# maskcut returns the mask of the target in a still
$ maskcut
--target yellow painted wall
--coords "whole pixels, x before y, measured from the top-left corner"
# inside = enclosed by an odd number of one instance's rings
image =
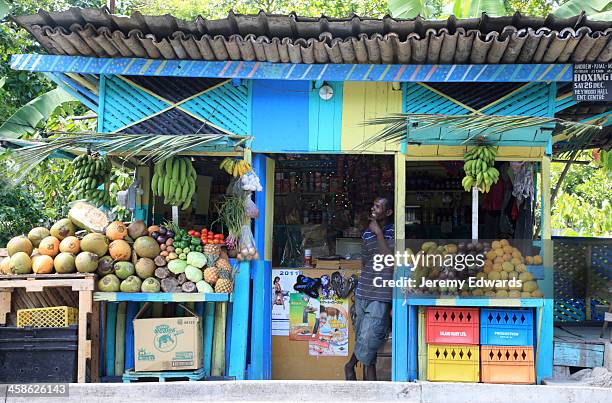
[[[385,126],[363,126],[364,122],[374,118],[387,116],[392,113],[402,113],[402,90],[392,90],[392,83],[345,82],[343,88],[341,150],[345,152],[355,152],[357,146],[367,139],[377,134]],[[394,151],[399,150],[399,144],[384,144],[380,143],[361,151],[375,152]]]
[[[416,159],[431,158],[440,160],[449,158],[452,159],[463,159],[463,157],[470,147],[458,146],[418,145],[408,145],[406,151],[406,159]],[[544,148],[540,147],[520,147],[504,146],[498,148],[497,160],[511,160],[540,159],[544,153]]]

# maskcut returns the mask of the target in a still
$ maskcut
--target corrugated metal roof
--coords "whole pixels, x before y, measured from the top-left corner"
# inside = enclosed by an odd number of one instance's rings
[[[145,16],[137,12],[130,17],[111,15],[106,8],[96,9],[72,8],[66,11],[50,13],[42,10],[33,15],[14,17],[15,21],[31,33],[52,54],[110,57],[137,57],[157,59],[236,60],[293,63],[348,63],[461,64],[607,62],[612,59],[612,22],[589,21],[584,14],[563,20],[551,15],[545,18],[523,16],[518,13],[512,16],[491,17],[483,13],[482,18],[458,19],[452,16],[446,20],[425,20],[421,18],[402,20],[387,17],[376,19],[353,16],[349,18],[307,18],[294,15],[272,15],[261,12],[257,15],[240,15],[230,12],[227,18],[216,20],[206,20],[200,17],[193,21],[180,20],[170,15],[158,16]]]

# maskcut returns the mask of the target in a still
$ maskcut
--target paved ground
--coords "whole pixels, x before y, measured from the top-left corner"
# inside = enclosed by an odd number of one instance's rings
[[[186,382],[131,384],[70,384],[70,397],[44,398],[45,402],[57,403],[88,402],[110,403],[121,402],[167,402],[190,401],[251,402],[269,401],[280,402],[326,402],[361,401],[374,402],[399,401],[407,403],[523,403],[608,403],[612,402],[612,389],[566,386],[487,385],[481,384],[433,383],[350,382],[287,381],[241,381],[237,382]],[[33,398],[18,398],[8,397],[5,402],[30,402]],[[5,387],[0,386],[1,397],[5,396]]]

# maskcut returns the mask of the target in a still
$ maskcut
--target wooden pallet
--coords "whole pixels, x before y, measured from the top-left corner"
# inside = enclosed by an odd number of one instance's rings
[[[95,278],[94,274],[76,273],[74,274],[54,274],[38,275],[34,274],[22,275],[0,276],[0,325],[6,324],[6,316],[11,310],[11,297],[13,290],[21,288],[28,292],[42,292],[44,288],[70,287],[73,292],[78,292],[78,307],[79,311],[78,324],[78,369],[77,382],[86,383],[86,370],[87,360],[90,360],[90,376],[92,382],[98,382],[98,373],[99,345],[98,341],[99,333],[99,304],[93,305],[93,293],[95,286]],[[90,327],[91,340],[87,340],[87,331]],[[91,320],[88,319],[91,314]]]
[[[206,376],[204,368],[201,368],[193,371],[150,371],[136,372],[132,369],[125,372],[122,378],[124,383],[128,383],[140,381],[149,381],[156,378],[158,382],[165,382],[168,380],[175,380],[179,381],[183,380],[194,381],[198,381],[203,380]]]

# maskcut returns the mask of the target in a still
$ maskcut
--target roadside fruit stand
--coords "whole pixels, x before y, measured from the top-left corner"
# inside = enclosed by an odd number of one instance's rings
[[[155,250],[138,266],[161,278],[161,291],[176,290],[185,260],[191,282],[199,292],[210,281],[197,253],[220,239],[239,262],[232,292],[128,293],[99,290],[93,299],[105,302],[101,318],[104,376],[116,376],[131,366],[130,321],[139,314],[141,302],[186,302],[184,309],[204,318],[204,369],[210,361],[210,374],[245,379],[342,379],[341,369],[352,340],[326,357],[319,357],[329,344],[289,338],[289,316],[284,304],[295,294],[306,334],[330,317],[347,320],[338,307],[322,313],[300,299],[327,274],[350,291],[351,273],[341,268],[360,245],[360,234],[374,196],[391,193],[394,200],[396,251],[410,250],[425,255],[485,257],[460,275],[446,267],[396,266],[396,276],[424,280],[460,280],[466,273],[481,281],[521,280],[521,286],[457,287],[437,284],[415,293],[403,286],[394,289],[391,359],[387,361],[392,381],[420,379],[535,384],[552,375],[553,337],[552,256],[550,241],[550,159],[576,149],[610,145],[607,115],[571,113],[590,106],[571,97],[572,63],[609,62],[610,23],[593,22],[584,17],[565,20],[514,16],[438,21],[359,18],[335,19],[260,14],[256,17],[231,14],[224,20],[188,22],[169,16],[119,17],[103,9],[71,9],[15,18],[50,54],[12,56],[13,69],[46,72],[61,88],[97,107],[98,132],[73,139],[57,138],[55,145],[95,144],[100,153],[129,159],[139,155],[152,135],[159,142],[144,153],[156,154],[155,164],[144,160],[136,169],[137,187],[133,221],[143,220],[143,248]],[[220,197],[222,232],[197,211],[211,190],[221,196],[237,186],[249,198]],[[86,196],[104,203],[99,180],[88,180],[82,184]],[[292,273],[287,296],[272,283],[276,271]],[[210,172],[220,169],[242,179],[220,182]],[[573,125],[578,121],[593,122],[577,141]],[[112,252],[130,259],[120,238]],[[250,220],[246,225],[231,218],[243,209]],[[208,241],[200,251],[192,250],[190,238]],[[518,336],[500,340],[490,328]],[[284,327],[274,329],[273,304]],[[92,168],[99,179],[104,176],[105,163]],[[221,339],[232,345],[223,353],[216,347]],[[119,227],[111,227],[111,237],[123,235]],[[116,289],[117,280],[99,280]],[[188,160],[198,175],[191,177]],[[160,255],[168,265],[155,264]],[[309,277],[314,262],[318,274]],[[335,257],[325,270],[325,259]]]

